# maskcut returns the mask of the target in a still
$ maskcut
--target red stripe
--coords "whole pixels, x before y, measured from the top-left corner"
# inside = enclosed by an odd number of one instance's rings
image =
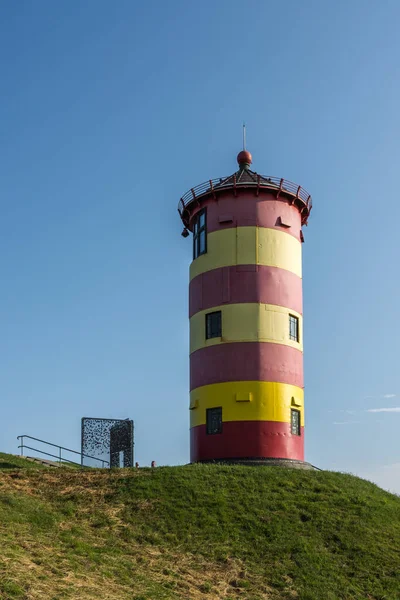
[[[190,282],[189,291],[189,317],[193,316],[196,312],[214,307],[226,303],[260,303],[271,304],[286,307],[302,314],[302,279],[292,272],[275,267],[259,265],[240,265],[240,267],[232,266],[219,268],[200,274]]]
[[[290,423],[286,423],[267,421],[234,421],[223,423],[223,434],[207,435],[205,425],[195,427],[190,430],[191,446],[191,462],[207,460],[216,460],[246,458],[280,458],[304,461],[304,428],[302,428],[300,436],[292,435],[290,431]]]
[[[210,233],[217,230],[239,226],[256,226],[276,229],[284,231],[300,240],[301,216],[297,206],[289,204],[288,200],[282,196],[278,201],[274,193],[262,193],[257,198],[253,192],[241,190],[236,198],[231,195],[220,195],[217,201],[210,199],[202,202],[198,210],[193,211],[191,218],[202,208],[207,207],[207,231]]]
[[[238,381],[266,381],[284,383],[304,388],[303,373],[303,355],[301,351],[286,345],[263,342],[236,342],[211,346],[199,349],[190,355],[190,390],[203,386],[218,383]]]

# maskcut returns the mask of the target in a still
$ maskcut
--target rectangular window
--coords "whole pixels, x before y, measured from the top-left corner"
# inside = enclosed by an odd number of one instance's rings
[[[295,409],[291,409],[291,434],[300,436],[301,434],[300,415],[300,411]]]
[[[198,212],[195,218],[193,225],[193,259],[195,259],[201,255],[206,253],[207,249],[206,226],[206,209],[202,209],[202,210]]]
[[[220,310],[215,312],[209,313],[205,315],[206,321],[205,325],[206,327],[206,339],[217,338],[222,336],[222,314]]]
[[[222,434],[222,407],[216,407],[212,408],[206,409],[206,429],[207,435]]]
[[[289,338],[294,341],[299,342],[299,321],[298,317],[291,315],[289,315]]]

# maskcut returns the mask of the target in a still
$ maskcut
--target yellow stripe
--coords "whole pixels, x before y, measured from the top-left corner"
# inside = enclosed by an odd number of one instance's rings
[[[302,318],[300,314],[283,307],[268,304],[245,303],[241,304],[228,304],[201,311],[190,318],[190,349],[191,353],[201,348],[222,343],[239,342],[269,342],[287,345],[300,350],[303,350],[302,337]],[[222,311],[222,337],[205,339],[205,330],[206,314],[215,311]],[[299,325],[300,343],[289,339],[289,314],[299,317]]]
[[[215,384],[199,387],[192,391],[190,395],[190,427],[206,424],[206,408],[222,407],[222,421],[260,420],[286,422],[291,422],[291,407],[301,411],[301,425],[304,426],[304,394],[301,388],[287,384],[256,381],[241,381]]]
[[[301,255],[301,243],[293,236],[278,230],[267,228],[252,227],[241,227],[225,229],[207,234],[207,253],[199,257],[192,262],[190,268],[190,280],[202,273],[221,267],[236,265],[254,264],[278,267],[293,272],[301,278],[302,274]]]

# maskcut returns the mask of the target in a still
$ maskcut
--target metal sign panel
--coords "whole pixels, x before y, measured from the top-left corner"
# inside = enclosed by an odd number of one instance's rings
[[[97,460],[82,456],[82,464],[86,466],[99,466],[99,460],[104,462],[104,466],[111,467],[132,467],[134,463],[133,451],[134,441],[134,426],[132,420],[92,418],[82,417],[81,434],[81,451],[83,455],[88,455],[97,459]]]

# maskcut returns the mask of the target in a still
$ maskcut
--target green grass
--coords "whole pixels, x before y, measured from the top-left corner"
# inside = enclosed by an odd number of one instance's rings
[[[43,468],[43,465],[36,463],[31,462],[26,460],[25,458],[21,458],[13,455],[8,454],[0,453],[0,471],[7,469],[21,469],[19,468],[28,469],[34,469]]]
[[[0,472],[6,469],[21,469],[19,468],[28,469],[40,469],[47,468],[47,466],[40,463],[31,461],[26,458],[8,454],[0,453]],[[73,463],[69,462],[62,462],[62,468],[69,468],[80,469],[82,468],[80,464]],[[58,463],[58,460],[54,458],[52,459],[49,456],[49,460],[52,460],[56,463]],[[42,458],[46,459],[46,456],[40,457],[39,455],[38,459]],[[90,467],[82,467],[86,469]]]
[[[105,600],[213,599],[274,600],[282,599],[319,600],[400,600],[400,498],[385,492],[373,484],[349,475],[326,472],[310,472],[261,467],[198,465],[194,466],[131,470],[104,470],[32,469],[4,470],[0,475],[0,598],[9,600],[66,599],[93,600],[100,597]]]

